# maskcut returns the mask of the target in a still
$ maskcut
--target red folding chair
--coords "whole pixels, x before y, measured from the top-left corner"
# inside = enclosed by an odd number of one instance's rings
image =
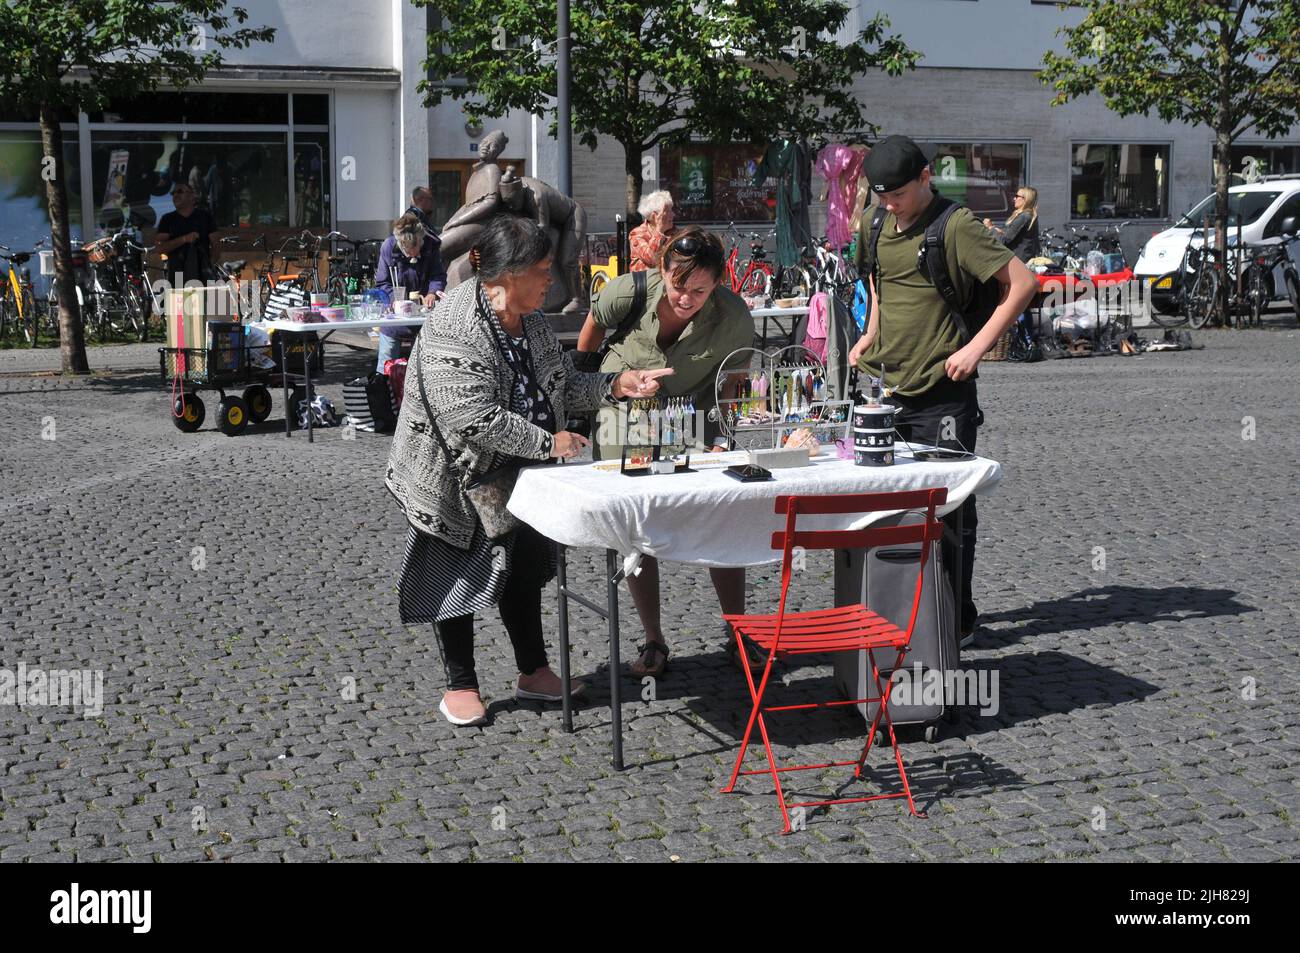
[[[723,793],[732,793],[738,777],[771,773],[787,834],[792,830],[788,809],[906,797],[912,815],[922,817],[913,800],[888,707],[888,692],[875,657],[877,651],[897,653],[891,671],[901,670],[916,622],[931,544],[942,539],[943,527],[935,512],[947,499],[947,488],[929,490],[805,497],[779,496],[774,511],[786,517],[785,531],[773,532],[771,547],[783,550],[780,604],[775,615],[723,614],[738,640],[748,639],[769,653],[757,684],[742,640],[740,653],[753,705],[731,778]],[[921,552],[912,610],[906,631],[861,604],[808,612],[786,613],[793,550],[868,548],[919,543]],[[764,714],[869,703],[879,702],[861,753],[855,760],[778,767],[768,735]],[[866,650],[877,695],[870,698],[775,706],[762,705],[774,662],[782,656]],[[859,778],[883,716],[903,787],[901,792],[787,804],[779,776],[785,772],[854,766],[854,778]],[[925,511],[925,523],[847,530],[796,530],[797,515],[848,514],[910,510]],[[764,769],[741,771],[754,724],[758,724],[769,766]]]

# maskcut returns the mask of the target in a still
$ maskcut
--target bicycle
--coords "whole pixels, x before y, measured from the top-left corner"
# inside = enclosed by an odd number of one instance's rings
[[[810,259],[809,264],[811,290],[816,291],[825,291],[844,300],[851,300],[857,277],[856,272],[846,255],[847,247],[837,252],[832,249],[828,239],[824,238],[812,247],[813,255]]]
[[[738,269],[739,248],[744,238],[733,222],[728,225],[728,237],[733,240],[725,262],[727,280],[732,291],[745,297],[766,298],[771,296],[774,287],[772,266],[766,261],[766,250],[758,233],[750,233],[749,242],[751,257],[744,262],[743,270]]]
[[[381,239],[355,240],[340,232],[331,232],[335,244],[347,246],[342,253],[328,255],[330,277],[328,285],[331,303],[343,304],[352,296],[363,292],[373,284],[377,254],[364,256],[360,253],[368,246],[377,246],[383,243]]]
[[[1246,279],[1247,288],[1246,297],[1249,304],[1248,326],[1262,327],[1262,314],[1275,295],[1273,272],[1277,267],[1281,267],[1288,298],[1297,317],[1300,321],[1300,280],[1295,263],[1290,254],[1290,243],[1297,238],[1295,223],[1293,219],[1284,220],[1279,243],[1254,247]]]
[[[134,228],[128,227],[84,245],[82,250],[89,263],[88,294],[81,294],[83,306],[89,298],[90,312],[82,312],[85,325],[101,342],[125,333],[142,341],[147,340],[149,321],[156,309],[143,263],[144,255],[153,249],[134,241]]]
[[[39,317],[28,262],[44,242],[42,238],[30,252],[16,252],[7,246],[0,243],[0,258],[7,263],[7,272],[3,296],[0,300],[0,339],[8,337],[10,322],[32,346],[36,345],[39,332]]]

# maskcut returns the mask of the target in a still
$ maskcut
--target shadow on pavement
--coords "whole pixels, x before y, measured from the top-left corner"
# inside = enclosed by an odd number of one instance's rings
[[[1061,598],[1039,602],[1021,608],[980,614],[979,620],[981,627],[999,624],[999,629],[983,629],[981,641],[1008,644],[1027,637],[1126,623],[1146,623],[1237,615],[1258,610],[1238,601],[1233,590],[1182,586],[1158,588],[1118,585],[1083,590]]]

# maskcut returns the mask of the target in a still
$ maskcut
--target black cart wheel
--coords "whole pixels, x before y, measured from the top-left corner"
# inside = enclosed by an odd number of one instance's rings
[[[176,427],[183,432],[192,433],[201,428],[205,418],[205,408],[201,399],[195,393],[187,392],[179,395],[173,400],[172,411],[173,421]]]
[[[253,423],[261,423],[269,417],[272,407],[272,400],[270,392],[265,386],[255,385],[243,391],[243,400],[247,407],[249,417]]]
[[[234,436],[242,432],[247,425],[249,418],[249,411],[247,405],[241,397],[227,396],[222,399],[218,406],[218,428],[228,436]]]
[[[939,735],[939,725],[935,723],[926,726],[924,730],[924,740],[928,743],[934,743],[937,739]]]

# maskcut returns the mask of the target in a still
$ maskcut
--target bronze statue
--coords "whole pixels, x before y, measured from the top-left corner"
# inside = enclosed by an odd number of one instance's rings
[[[486,135],[480,144],[480,161],[473,168],[466,192],[466,203],[443,225],[441,250],[442,260],[448,263],[448,290],[472,275],[468,260],[468,251],[481,228],[493,215],[505,213],[527,217],[548,230],[553,241],[554,253],[552,269],[553,284],[542,307],[548,312],[576,313],[586,308],[585,294],[579,279],[578,261],[586,227],[586,212],[578,203],[544,182],[531,177],[518,177],[512,165],[503,174],[495,163],[508,141],[498,129]]]

